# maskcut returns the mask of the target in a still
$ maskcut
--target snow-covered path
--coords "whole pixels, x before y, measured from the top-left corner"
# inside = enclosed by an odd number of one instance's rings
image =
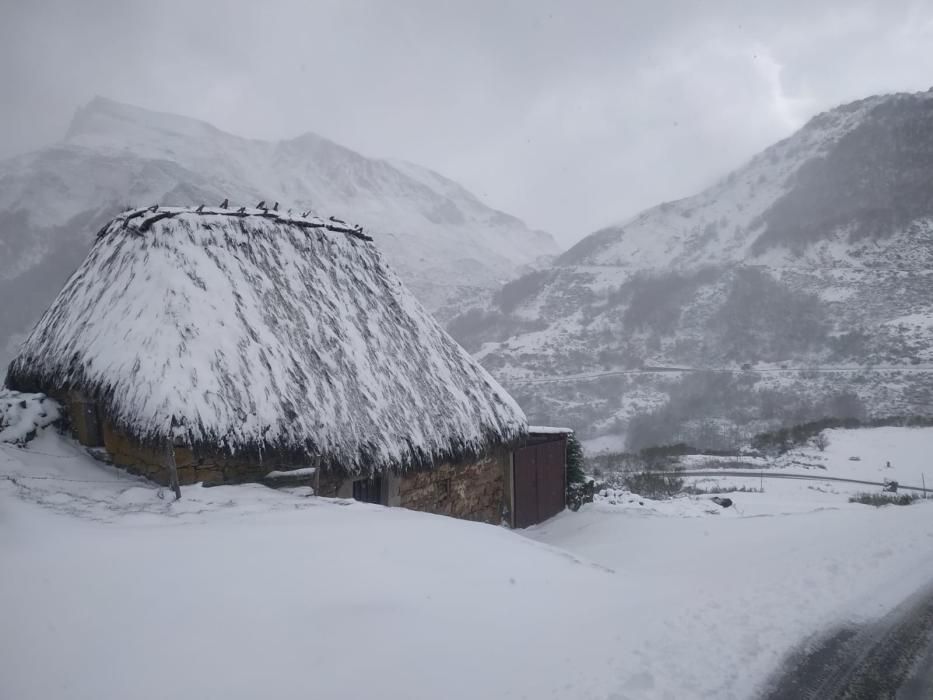
[[[72,443],[46,431],[26,449],[0,448],[0,491],[0,698],[309,698],[750,698],[796,643],[842,619],[878,617],[933,577],[933,503],[875,510],[821,492],[788,506],[784,493],[738,494],[747,515],[711,508],[703,498],[655,508],[600,502],[522,533],[397,509],[320,499],[253,486],[185,489],[181,502],[159,499],[158,489],[90,460]]]

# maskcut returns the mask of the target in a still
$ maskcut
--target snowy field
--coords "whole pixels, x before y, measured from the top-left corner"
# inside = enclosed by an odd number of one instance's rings
[[[921,486],[924,481],[933,489],[933,428],[882,427],[873,429],[855,430],[838,429],[823,431],[828,443],[824,451],[809,447],[791,451],[779,462],[779,466],[798,473],[814,473],[813,470],[825,470],[828,475],[878,482],[890,479],[914,486]]]
[[[867,484],[851,483],[820,478],[828,477],[878,483],[893,480],[900,484],[899,493],[923,494],[902,487],[933,488],[933,428],[882,427],[856,430],[835,429],[823,431],[827,444],[823,450],[810,446],[795,449],[777,458],[686,456],[679,463],[689,471],[741,471],[759,473],[765,477],[711,476],[685,478],[687,484],[712,494],[726,495],[734,499],[743,516],[803,512],[824,508],[861,507],[847,502],[849,498],[859,493],[879,493],[881,488]],[[681,498],[670,502],[647,505],[666,511],[682,511],[677,506]],[[808,480],[772,479],[770,474],[807,476]]]
[[[620,494],[521,532],[429,515],[252,486],[184,489],[181,501],[87,457],[75,444],[46,429],[24,449],[0,443],[0,698],[342,698],[752,698],[792,646],[841,620],[877,617],[933,577],[933,503],[880,509],[848,503],[847,493],[807,488],[824,482],[765,482],[765,493],[733,493],[737,508],[720,510],[704,496],[659,503]],[[873,454],[884,432],[853,431],[830,439],[825,466],[865,469],[882,459],[911,470],[909,455],[933,449],[933,431],[918,431]]]
[[[921,487],[925,480],[933,489],[933,428],[881,427],[855,430],[833,429],[822,431],[826,444],[823,451],[810,445],[792,450],[776,459],[744,456],[734,457],[718,457],[695,455],[680,458],[681,467],[692,470],[703,470],[711,467],[745,469],[749,467],[774,469],[781,473],[831,476],[877,482],[893,479],[900,483]]]

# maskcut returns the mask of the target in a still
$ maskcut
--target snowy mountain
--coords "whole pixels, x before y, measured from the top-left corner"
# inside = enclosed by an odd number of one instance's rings
[[[420,166],[369,158],[312,133],[288,141],[270,142],[241,138],[194,119],[149,111],[97,97],[77,112],[63,141],[41,150],[0,162],[0,299],[17,298],[17,304],[0,304],[0,363],[10,356],[10,347],[28,330],[86,254],[94,232],[126,205],[218,203],[226,197],[238,206],[278,200],[283,208],[312,209],[320,214],[341,216],[366,227],[401,277],[429,309],[445,318],[463,304],[478,301],[506,280],[558,251],[553,239],[544,232],[531,230],[517,219],[489,207],[456,183]]]
[[[933,93],[871,97],[818,115],[791,137],[772,146],[715,185],[693,197],[659,205],[622,224],[592,233],[545,268],[504,285],[490,304],[453,318],[449,328],[509,387],[535,421],[567,421],[608,445],[628,435],[630,447],[681,440],[713,447],[731,445],[758,429],[831,415],[929,414],[933,401],[933,283]]]

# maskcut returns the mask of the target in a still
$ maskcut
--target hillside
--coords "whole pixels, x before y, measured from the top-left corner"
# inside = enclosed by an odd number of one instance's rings
[[[872,97],[820,114],[789,138],[769,148],[713,186],[695,196],[649,209],[626,223],[592,233],[546,268],[504,285],[490,304],[454,318],[449,327],[516,395],[536,422],[556,420],[579,427],[585,436],[634,447],[681,439],[708,447],[730,446],[758,430],[828,415],[869,416],[930,411],[933,390],[933,176],[933,92]]]
[[[279,200],[283,208],[312,209],[322,215],[341,216],[366,227],[406,283],[429,309],[445,317],[465,303],[475,302],[537,260],[558,252],[550,235],[529,229],[520,220],[491,208],[456,183],[419,166],[366,157],[312,133],[276,143],[236,137],[197,120],[149,111],[97,98],[77,112],[64,139],[48,148],[0,162],[0,299],[16,298],[16,304],[0,304],[0,365],[10,356],[8,346],[30,328],[86,253],[96,229],[126,205],[219,203],[225,197],[238,206]]]

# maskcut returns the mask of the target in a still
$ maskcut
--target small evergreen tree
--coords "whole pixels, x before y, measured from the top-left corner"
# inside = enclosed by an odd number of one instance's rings
[[[586,481],[586,477],[583,470],[584,464],[584,455],[582,446],[575,434],[571,433],[568,435],[567,454],[567,484],[582,483]]]
[[[592,501],[595,488],[592,480],[588,479],[584,472],[584,455],[581,443],[572,432],[568,435],[567,452],[567,484],[566,501],[569,508],[574,511],[578,510],[583,504]]]

